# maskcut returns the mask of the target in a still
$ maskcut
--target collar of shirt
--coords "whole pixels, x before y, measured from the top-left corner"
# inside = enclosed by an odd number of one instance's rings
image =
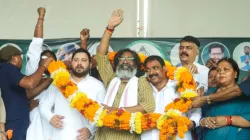
[[[71,75],[70,78],[73,82],[74,83],[77,85],[87,80],[88,78],[89,80],[90,75],[88,74],[85,76],[86,77],[81,80],[82,81],[76,82],[72,77]]]
[[[167,83],[164,88],[162,88],[159,92],[156,87],[150,83],[153,89],[154,94],[155,93],[159,93],[164,92],[164,89],[165,91],[167,87],[171,87],[176,86],[177,83],[173,80],[171,80],[169,79]]]

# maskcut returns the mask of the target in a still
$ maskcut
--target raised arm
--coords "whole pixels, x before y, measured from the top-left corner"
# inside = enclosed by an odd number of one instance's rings
[[[100,46],[98,50],[98,53],[102,55],[106,55],[108,52],[109,45],[112,34],[112,33],[117,26],[123,21],[123,11],[122,9],[118,9],[118,10],[113,11],[111,18],[109,19],[107,29],[105,31],[101,40]]]
[[[24,88],[27,89],[31,89],[36,87],[39,83],[41,79],[43,74],[46,70],[49,64],[53,59],[54,58],[47,58],[45,59],[41,59],[40,65],[36,71],[36,72],[29,76],[26,76],[21,79],[19,83],[19,86]]]
[[[52,83],[52,79],[51,78],[47,78],[43,80],[39,83],[39,85],[32,89],[25,91],[27,92],[27,96],[28,100],[30,100],[36,97],[37,96],[43,91],[48,88],[51,83]]]
[[[38,15],[37,23],[35,27],[34,33],[34,37],[31,42],[28,50],[27,53],[26,58],[27,56],[27,61],[25,73],[26,75],[30,75],[34,73],[38,68],[38,64],[40,60],[40,54],[41,54],[43,50],[42,51],[43,39],[43,23],[45,15],[45,8],[41,8],[41,7],[37,9]]]
[[[37,23],[35,28],[34,37],[39,38],[43,38],[43,23],[46,11],[45,8],[41,7],[37,10],[39,16],[38,17]]]

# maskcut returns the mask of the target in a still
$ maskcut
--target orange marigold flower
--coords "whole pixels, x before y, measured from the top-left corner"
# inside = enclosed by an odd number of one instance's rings
[[[6,134],[9,140],[10,139],[13,137],[13,130],[11,129],[7,131]]]

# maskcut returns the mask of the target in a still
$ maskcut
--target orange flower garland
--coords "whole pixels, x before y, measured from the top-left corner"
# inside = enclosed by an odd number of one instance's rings
[[[141,114],[140,112],[132,113],[125,111],[120,109],[107,114],[107,110],[103,109],[103,107],[96,102],[88,98],[87,95],[80,91],[78,91],[78,87],[71,81],[69,73],[66,69],[66,66],[60,61],[56,62],[54,61],[50,63],[50,64],[48,69],[53,79],[53,84],[58,87],[67,100],[70,102],[70,106],[75,108],[87,119],[99,127],[105,126],[111,128],[119,130],[124,130],[140,134],[142,131],[157,128],[160,130],[160,139],[174,139],[177,133],[182,139],[184,137],[184,133],[188,131],[188,125],[190,124],[190,120],[181,114],[188,111],[188,108],[192,102],[190,98],[198,95],[195,91],[196,85],[194,80],[192,76],[186,68],[177,68],[173,66],[167,61],[165,61],[165,65],[167,69],[166,75],[169,79],[177,81],[177,89],[180,94],[180,99],[177,99],[173,102],[166,106],[165,110],[165,114],[152,113],[146,114]],[[117,52],[109,53],[109,58],[111,62],[114,62],[114,57]],[[145,60],[146,56],[139,54],[142,64]]]

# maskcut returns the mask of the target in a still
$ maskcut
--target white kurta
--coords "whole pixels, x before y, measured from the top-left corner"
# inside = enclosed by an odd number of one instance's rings
[[[167,84],[163,89],[159,91],[152,85],[154,93],[153,92],[156,104],[156,108],[154,112],[163,114],[166,106],[170,103],[174,101],[175,99],[180,97],[175,88],[176,88],[176,82],[169,80]],[[141,139],[144,140],[159,140],[159,131],[158,129],[154,129],[152,130],[144,131],[141,136]],[[188,117],[190,120],[195,121],[196,125],[199,125],[199,121],[201,117],[201,110],[202,109],[198,108],[190,111],[183,115]],[[191,132],[189,131],[185,133],[183,140],[192,140]],[[178,140],[182,139],[177,136],[176,139]]]
[[[58,88],[53,85],[51,85],[48,89],[46,94],[43,97],[40,102],[40,106],[39,106],[42,117],[46,119],[49,122],[54,115],[59,115],[64,116],[63,123],[63,128],[61,129],[53,128],[51,135],[51,140],[76,140],[76,138],[79,134],[77,131],[80,129],[85,127],[89,129],[92,135],[93,136],[96,130],[96,127],[94,126],[79,113],[75,108],[71,108],[68,101],[66,99],[59,90]],[[103,100],[105,95],[105,89],[103,84],[98,80],[91,76],[87,75],[83,80],[78,83],[77,84],[79,90],[87,94],[88,97],[100,103],[104,101]],[[51,112],[52,107],[54,110],[54,112]]]
[[[48,121],[42,119],[40,115],[40,113],[38,107],[35,107],[30,113],[30,124],[28,129],[27,132],[26,140],[35,140],[33,139],[40,140],[47,140],[49,136],[47,136],[45,132],[52,130],[52,128]],[[26,75],[30,75],[34,73],[37,69],[39,64],[40,58],[40,56],[42,52],[43,39],[41,38],[33,38],[31,43],[27,52],[27,60],[25,72]],[[34,98],[36,100],[40,100],[42,96],[43,96],[45,91],[44,91]],[[45,130],[47,131],[42,131]]]
[[[197,89],[202,88],[200,87],[204,87],[204,92],[206,92],[208,88],[208,75],[209,69],[205,66],[201,65],[197,63],[194,63],[194,64],[197,68],[198,72],[197,74],[193,74],[194,80],[196,81],[197,85]],[[183,65],[179,64],[176,66],[179,67]]]

